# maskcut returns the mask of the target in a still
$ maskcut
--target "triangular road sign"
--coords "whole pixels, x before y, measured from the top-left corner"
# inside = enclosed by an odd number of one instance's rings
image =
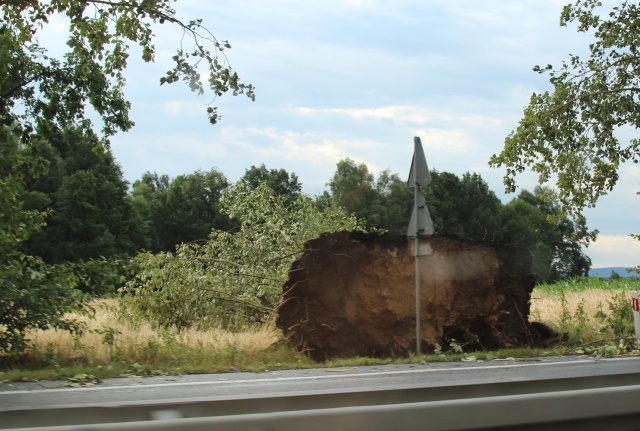
[[[433,235],[434,231],[433,223],[425,201],[424,196],[421,191],[418,191],[417,195],[417,215],[415,205],[412,213],[407,232],[407,237],[424,236],[428,236]]]
[[[419,186],[431,184],[431,178],[423,148],[419,137],[414,137],[414,153],[408,180],[408,187],[414,188],[416,181]],[[417,173],[414,178],[414,171],[418,172]]]
[[[414,188],[414,205],[407,233],[408,237],[417,237],[433,235],[434,231],[433,224],[422,191],[419,187],[430,184],[432,180],[430,174],[421,142],[420,137],[414,137],[414,153],[408,183],[409,187]]]

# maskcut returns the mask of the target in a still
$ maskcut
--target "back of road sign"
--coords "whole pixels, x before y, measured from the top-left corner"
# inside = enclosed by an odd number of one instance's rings
[[[418,137],[414,137],[414,153],[410,171],[408,181],[408,187],[414,188],[416,181],[419,186],[428,185],[432,181],[423,149],[420,138]]]
[[[422,236],[428,236],[433,235],[434,231],[433,223],[431,218],[423,195],[421,191],[418,191],[416,198],[418,202],[417,211],[417,216],[415,208],[412,212],[411,217],[407,231],[407,236],[409,237]]]
[[[422,192],[420,186],[431,184],[431,178],[421,142],[420,137],[414,137],[414,153],[408,181],[408,186],[414,188],[415,194],[415,202],[411,217],[407,231],[407,237],[431,236],[434,232],[433,223],[431,218]]]

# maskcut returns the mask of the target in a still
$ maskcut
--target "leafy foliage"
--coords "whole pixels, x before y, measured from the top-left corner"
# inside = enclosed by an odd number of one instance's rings
[[[221,212],[239,221],[240,229],[236,233],[214,229],[206,244],[191,243],[179,245],[175,253],[141,254],[136,259],[139,270],[135,278],[123,288],[122,312],[131,320],[145,320],[157,326],[184,328],[192,326],[205,327],[220,325],[231,328],[239,328],[255,322],[262,322],[269,318],[280,300],[282,286],[286,280],[291,263],[302,250],[304,242],[325,232],[359,229],[359,222],[352,216],[347,216],[341,209],[330,208],[320,211],[309,197],[301,194],[293,205],[288,203],[285,196],[277,194],[264,183],[249,191],[244,182],[239,182],[224,192],[220,200]]]
[[[349,213],[354,213],[376,227],[398,234],[405,234],[411,213],[414,197],[405,180],[387,170],[381,172],[377,179],[369,171],[365,163],[357,164],[348,158],[338,162],[336,171],[328,184],[332,193],[320,198],[325,201],[331,201],[345,209]],[[496,230],[500,224],[498,218],[501,203],[482,178],[476,173],[467,173],[461,178],[451,173],[431,170],[432,183],[423,191],[436,231],[445,231],[462,237],[493,239]]]
[[[91,1],[54,0],[45,2],[34,0],[16,0],[0,4],[0,57],[8,60],[0,74],[11,74],[14,78],[8,87],[0,91],[2,118],[18,99],[24,101],[24,114],[13,113],[10,121],[30,123],[33,118],[40,128],[52,122],[68,126],[85,118],[85,106],[91,105],[104,121],[103,131],[108,136],[118,129],[125,130],[134,125],[128,117],[129,105],[122,93],[125,82],[124,71],[128,64],[131,44],[140,46],[142,61],[153,62],[155,54],[153,27],[160,24],[169,24],[183,31],[181,44],[173,58],[174,66],[159,80],[162,85],[184,80],[192,91],[202,94],[205,89],[200,77],[200,67],[205,66],[209,87],[215,98],[227,92],[255,97],[253,86],[241,83],[236,72],[229,67],[225,54],[230,45],[227,41],[219,41],[202,25],[202,20],[180,21],[172,7],[173,0]],[[54,16],[64,17],[70,26],[63,59],[51,58],[37,40],[38,31]],[[214,124],[219,120],[217,109],[210,105],[207,109],[209,121]]]
[[[367,219],[373,225],[393,233],[402,234],[406,233],[408,221],[410,218],[413,200],[413,191],[407,185],[406,181],[401,179],[397,174],[393,174],[387,169],[379,174],[375,181],[373,196],[369,204],[369,208],[367,212]]]
[[[587,276],[591,265],[591,260],[584,252],[583,247],[587,247],[597,236],[598,230],[589,231],[584,217],[578,215],[575,220],[567,216],[563,216],[560,206],[549,189],[542,187],[536,187],[534,193],[524,190],[514,199],[502,207],[500,219],[501,224],[496,237],[500,242],[519,245],[528,249],[532,252],[534,261],[534,271],[537,275],[539,281],[549,282],[561,279],[583,276]]]
[[[374,176],[370,173],[366,164],[362,163],[358,164],[352,159],[346,158],[337,162],[336,171],[328,184],[331,192],[331,196],[334,202],[349,214],[354,213],[357,217],[366,218],[368,210],[367,204],[372,201],[373,196],[375,192],[373,184],[374,182]]]
[[[269,171],[263,163],[259,167],[253,166],[246,170],[245,174],[241,177],[241,181],[243,181],[249,189],[254,189],[264,182],[277,194],[285,196],[290,201],[294,202],[302,192],[302,185],[295,173],[289,174],[285,169],[270,169]]]
[[[57,328],[75,331],[79,329],[78,323],[66,318],[65,313],[81,309],[85,304],[85,297],[76,287],[65,266],[55,266],[47,265],[39,258],[26,255],[20,251],[20,245],[42,226],[44,214],[35,210],[28,210],[23,207],[21,196],[24,192],[25,179],[44,169],[44,160],[28,148],[20,144],[17,137],[7,127],[0,127],[0,361],[21,354],[27,346],[26,332],[33,328]]]
[[[139,222],[135,217],[128,191],[128,186],[119,167],[116,163],[109,147],[90,130],[75,127],[64,131],[41,143],[41,150],[49,165],[48,172],[28,181],[24,202],[26,207],[48,212],[45,226],[30,238],[23,250],[28,254],[42,257],[48,263],[76,262],[89,259],[102,259],[127,254],[132,254],[147,244]]]
[[[381,172],[377,179],[370,173],[366,164],[362,163],[358,164],[349,158],[345,158],[337,163],[336,171],[328,184],[330,193],[326,192],[317,199],[319,205],[336,205],[342,208],[348,213],[353,213],[357,217],[365,220],[374,228],[387,230],[393,233],[404,233],[409,219],[413,194],[406,184],[397,174],[393,174],[388,170]]]
[[[491,156],[490,165],[497,167],[506,166],[504,181],[507,191],[516,191],[515,176],[528,168],[539,175],[539,182],[555,181],[559,201],[565,211],[579,213],[586,207],[594,206],[599,197],[611,191],[617,182],[620,165],[626,161],[640,162],[640,139],[632,138],[625,144],[620,136],[626,126],[636,130],[640,125],[640,105],[638,97],[640,93],[640,62],[638,20],[640,16],[640,5],[634,2],[624,1],[603,17],[598,14],[603,5],[597,0],[580,0],[563,8],[560,23],[564,26],[575,22],[580,32],[592,32],[596,40],[589,45],[590,58],[582,59],[574,55],[557,70],[550,66],[533,68],[540,73],[548,73],[553,90],[533,95],[516,130],[506,138],[504,148],[500,154]]]
[[[492,240],[496,239],[496,233],[501,223],[499,218],[500,214],[501,202],[489,188],[487,183],[476,173],[466,173],[460,178],[454,174],[432,170],[431,174],[432,182],[425,190],[425,199],[430,210],[436,231],[443,231],[467,238]]]
[[[228,186],[228,181],[222,173],[214,168],[207,172],[197,171],[191,174],[180,175],[172,180],[167,176],[148,172],[143,175],[142,179],[135,182],[133,186],[132,199],[137,216],[143,225],[141,226],[150,249],[153,252],[174,250],[176,245],[196,241],[206,241],[212,229],[226,230],[231,229],[234,225],[230,218],[221,212],[219,202],[224,189]]]

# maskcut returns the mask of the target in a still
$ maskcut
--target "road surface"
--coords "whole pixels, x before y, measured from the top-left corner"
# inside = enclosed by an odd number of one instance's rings
[[[26,382],[0,384],[0,428],[75,426],[83,424],[129,424],[161,426],[172,422],[211,418],[236,421],[245,416],[262,423],[277,419],[282,413],[285,418],[314,415],[363,415],[366,419],[387,412],[396,416],[407,409],[405,417],[416,417],[428,410],[434,429],[450,429],[435,427],[433,409],[453,408],[460,411],[459,425],[464,428],[465,412],[477,407],[481,417],[492,405],[511,406],[519,409],[551,393],[554,399],[551,405],[575,409],[571,400],[581,400],[582,412],[568,412],[568,416],[584,416],[593,424],[597,409],[600,416],[609,412],[629,422],[640,410],[619,401],[629,394],[633,396],[640,394],[640,357],[626,357],[606,359],[587,357],[566,357],[512,360],[325,368],[254,373],[240,372],[219,374],[124,378],[108,379],[94,387],[69,388],[64,381]],[[471,421],[473,426],[513,426],[526,412],[508,411],[503,415],[513,417],[510,422],[493,422]],[[566,420],[560,407],[555,419]],[[242,429],[241,423],[232,423],[229,429]],[[444,424],[456,430],[454,420],[449,420]],[[289,429],[283,423],[277,421],[276,428]],[[419,419],[406,422],[409,430]],[[385,426],[383,417],[373,425]],[[584,405],[602,399],[597,406]],[[216,428],[205,427],[201,429],[225,429],[221,424]],[[104,428],[63,428],[68,429],[108,429]],[[247,429],[262,429],[249,424]],[[608,399],[614,406],[604,406]],[[150,421],[159,418],[168,418],[164,421]],[[317,425],[325,419],[315,418]],[[457,408],[450,403],[463,403]],[[606,423],[612,425],[610,417]]]

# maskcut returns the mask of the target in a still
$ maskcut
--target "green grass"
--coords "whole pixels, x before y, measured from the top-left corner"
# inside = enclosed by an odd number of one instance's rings
[[[640,290],[640,278],[635,277],[612,279],[605,279],[594,277],[578,277],[550,284],[539,284],[536,289],[556,294],[574,292],[582,292],[587,290],[596,289],[609,291],[628,290]]]

